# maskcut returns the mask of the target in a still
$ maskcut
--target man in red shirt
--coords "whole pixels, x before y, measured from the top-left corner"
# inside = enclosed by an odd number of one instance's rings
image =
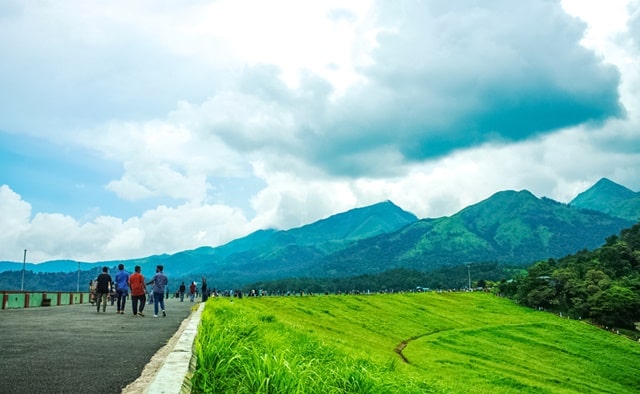
[[[145,306],[146,300],[146,288],[145,281],[143,276],[140,272],[142,268],[139,266],[135,266],[135,271],[129,278],[129,287],[131,291],[131,296],[133,312],[133,316],[139,316],[144,317],[143,310]]]
[[[195,282],[192,282],[190,286],[190,301],[193,302],[194,302],[194,300],[197,288]]]

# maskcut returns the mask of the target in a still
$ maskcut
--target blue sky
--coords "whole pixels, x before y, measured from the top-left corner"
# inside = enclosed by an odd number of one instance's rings
[[[0,260],[20,261],[25,248],[32,263],[59,258],[92,261],[139,257],[225,243],[261,228],[292,228],[353,208],[389,200],[420,217],[448,216],[501,190],[522,189],[566,203],[604,176],[635,190],[640,190],[640,0],[599,2],[538,0],[452,1],[246,1],[86,2],[80,0],[29,2],[8,0],[0,3],[0,231]]]

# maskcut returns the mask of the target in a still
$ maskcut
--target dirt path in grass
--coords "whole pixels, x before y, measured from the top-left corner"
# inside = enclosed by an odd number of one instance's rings
[[[411,363],[402,352],[410,342],[426,336],[435,334],[440,332],[442,331],[438,330],[436,331],[420,335],[414,336],[408,339],[401,342],[396,346],[394,350],[400,357],[403,361],[404,362],[408,364],[412,364]]]

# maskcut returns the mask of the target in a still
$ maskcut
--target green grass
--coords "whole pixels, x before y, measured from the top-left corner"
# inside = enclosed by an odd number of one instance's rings
[[[193,393],[521,393],[638,393],[640,389],[640,344],[584,323],[520,307],[505,299],[482,293],[419,293],[408,294],[353,296],[268,297],[235,299],[215,298],[207,302],[195,346],[198,363],[193,378]]]

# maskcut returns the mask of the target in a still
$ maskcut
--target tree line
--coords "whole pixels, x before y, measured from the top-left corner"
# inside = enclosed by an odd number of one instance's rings
[[[465,265],[450,266],[430,271],[419,271],[414,269],[398,268],[375,274],[367,274],[349,277],[327,278],[291,278],[258,282],[243,286],[242,291],[262,290],[268,293],[296,293],[300,292],[309,293],[350,293],[383,292],[435,290],[459,290],[468,288],[469,277],[473,287],[478,288],[490,287],[507,278],[511,278],[523,271],[523,267],[505,265],[497,262],[472,263],[469,267]]]

